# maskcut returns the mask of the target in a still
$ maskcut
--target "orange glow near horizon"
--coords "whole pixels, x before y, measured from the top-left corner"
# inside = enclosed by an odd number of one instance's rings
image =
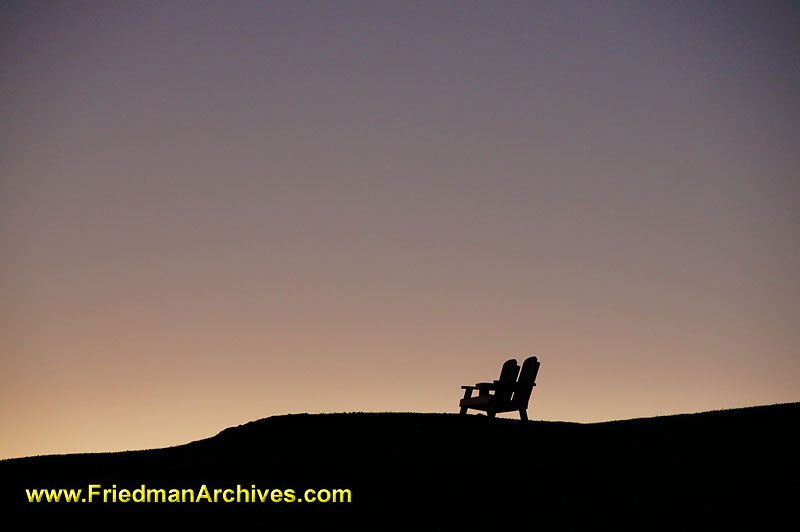
[[[598,6],[590,3],[459,5],[293,3],[158,5],[122,2],[106,5],[0,6],[0,111],[4,133],[0,150],[0,421],[0,457],[164,447],[208,437],[227,427],[274,415],[307,412],[457,412],[461,385],[497,378],[503,360],[538,355],[542,364],[529,409],[530,419],[590,422],[799,401],[800,217],[798,73],[797,6]]]

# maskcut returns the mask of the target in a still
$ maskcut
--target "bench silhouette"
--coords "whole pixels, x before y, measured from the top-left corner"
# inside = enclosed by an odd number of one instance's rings
[[[526,359],[523,364],[521,370],[515,359],[508,360],[503,365],[499,379],[489,383],[478,383],[474,386],[461,386],[465,391],[464,396],[460,403],[460,414],[466,414],[469,408],[486,412],[488,417],[493,418],[497,413],[518,411],[522,420],[527,421],[527,409],[540,364],[535,356]],[[474,390],[478,390],[479,394],[476,398],[471,396]]]

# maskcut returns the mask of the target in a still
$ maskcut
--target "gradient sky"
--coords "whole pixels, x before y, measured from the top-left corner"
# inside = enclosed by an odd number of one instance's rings
[[[401,2],[2,2],[0,14],[0,457],[161,447],[207,437],[229,426],[277,414],[355,411],[456,412],[462,384],[494,379],[506,358],[539,355],[542,365],[529,413],[533,420],[599,421],[800,400],[800,4],[793,2]]]

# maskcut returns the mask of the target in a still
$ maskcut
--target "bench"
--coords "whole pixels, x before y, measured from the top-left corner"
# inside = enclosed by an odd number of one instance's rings
[[[460,409],[460,414],[465,415],[469,409],[473,409],[486,412],[488,417],[493,418],[498,413],[518,411],[522,420],[527,421],[527,408],[540,365],[536,356],[528,358],[524,361],[521,370],[514,358],[506,361],[503,365],[499,379],[489,383],[478,383],[473,386],[461,386],[465,391],[464,396],[459,403]],[[478,390],[478,396],[472,397],[474,390]]]

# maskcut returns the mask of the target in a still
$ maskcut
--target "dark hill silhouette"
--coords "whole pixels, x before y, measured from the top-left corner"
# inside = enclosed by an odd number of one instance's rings
[[[589,424],[491,419],[478,415],[395,413],[302,414],[272,417],[226,429],[211,438],[165,449],[111,453],[41,456],[0,461],[3,506],[35,519],[42,515],[61,517],[96,515],[117,517],[157,513],[196,518],[212,513],[225,516],[255,515],[267,525],[285,519],[294,522],[312,518],[377,526],[402,520],[424,529],[442,527],[486,513],[510,520],[523,514],[569,521],[679,518],[700,515],[709,520],[732,519],[744,514],[778,515],[794,507],[799,477],[796,428],[800,419],[800,402],[739,409]],[[346,488],[351,490],[351,504],[289,503],[101,504],[27,503],[25,488],[86,488],[91,484],[135,490],[143,484],[148,488],[233,488],[237,486],[293,490]]]

